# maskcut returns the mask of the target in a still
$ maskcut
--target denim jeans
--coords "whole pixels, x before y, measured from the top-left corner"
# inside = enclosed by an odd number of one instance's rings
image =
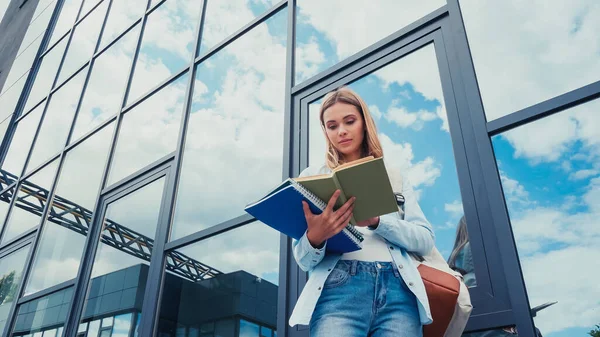
[[[325,283],[310,322],[310,337],[319,337],[341,336],[348,337],[422,337],[422,331],[416,298],[403,281],[398,271],[391,262],[367,262],[352,260],[340,260],[329,275]]]

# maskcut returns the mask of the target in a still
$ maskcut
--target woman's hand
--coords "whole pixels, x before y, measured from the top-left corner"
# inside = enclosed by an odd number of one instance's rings
[[[362,221],[356,223],[356,226],[362,227],[373,226],[377,226],[379,223],[379,216],[375,217]]]
[[[323,212],[317,215],[312,213],[307,203],[303,201],[304,212],[308,227],[306,235],[311,245],[316,248],[321,247],[325,241],[342,231],[349,222],[353,212],[355,198],[353,197],[347,201],[344,205],[337,210],[334,211],[334,206],[341,192],[337,189],[330,199],[327,206]]]

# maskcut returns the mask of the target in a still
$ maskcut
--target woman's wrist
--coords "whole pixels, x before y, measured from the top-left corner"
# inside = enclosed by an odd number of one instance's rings
[[[374,222],[370,225],[368,227],[373,230],[377,229],[378,226],[380,222],[380,217],[376,217]]]
[[[320,249],[323,248],[324,244],[324,241],[321,240],[321,241],[311,237],[311,236],[310,232],[307,232],[306,235],[307,239],[312,247],[316,249]]]

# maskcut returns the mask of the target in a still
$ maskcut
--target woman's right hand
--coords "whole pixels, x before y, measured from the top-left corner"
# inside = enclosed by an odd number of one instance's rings
[[[325,241],[342,231],[349,222],[353,211],[355,198],[353,197],[346,202],[343,206],[336,210],[333,209],[338,198],[341,193],[339,190],[336,190],[330,199],[326,208],[321,214],[313,214],[308,205],[305,201],[302,200],[304,212],[308,227],[306,235],[311,245],[316,248],[321,247]]]

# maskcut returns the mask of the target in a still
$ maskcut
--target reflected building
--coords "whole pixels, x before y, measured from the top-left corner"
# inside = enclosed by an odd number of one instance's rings
[[[288,320],[309,275],[299,269],[291,254],[292,241],[242,211],[285,178],[297,176],[305,167],[324,163],[325,138],[318,116],[324,94],[345,85],[365,99],[377,128],[392,186],[410,184],[435,232],[436,246],[452,268],[464,275],[474,307],[465,336],[584,336],[599,323],[597,269],[600,209],[600,113],[600,63],[598,53],[600,6],[592,0],[573,2],[561,0],[551,6],[509,0],[499,3],[470,0],[384,1],[373,4],[357,0],[237,1],[231,0],[0,0],[0,336],[60,337],[173,336],[307,337],[310,329],[304,325],[289,327]]]

